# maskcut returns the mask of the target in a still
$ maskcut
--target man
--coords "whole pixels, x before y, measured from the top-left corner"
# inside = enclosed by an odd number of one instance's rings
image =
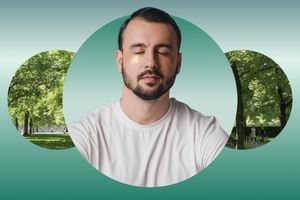
[[[120,100],[97,110],[93,112],[78,122],[68,125],[71,137],[79,151],[93,166],[104,174],[114,179],[131,185],[151,187],[162,186],[176,183],[184,180],[194,175],[210,164],[219,153],[227,142],[228,136],[217,123],[214,117],[207,117],[192,109],[173,98],[169,98],[169,90],[172,86],[180,69],[182,57],[179,51],[181,40],[180,30],[174,20],[166,12],[153,8],[142,8],[132,14],[130,18],[121,26],[118,39],[119,47],[116,53],[116,60],[119,71],[122,75],[124,83],[122,96]]]
[[[252,125],[250,133],[250,142],[251,140],[253,144],[254,143],[256,142],[256,130],[254,126],[255,125]]]

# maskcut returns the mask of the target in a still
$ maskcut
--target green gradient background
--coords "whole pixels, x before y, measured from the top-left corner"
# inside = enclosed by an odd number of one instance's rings
[[[300,16],[299,12],[300,1],[228,1],[224,2],[214,1],[205,2],[193,1],[111,1],[104,3],[93,1],[75,1],[68,3],[55,0],[50,2],[30,1],[12,1],[0,3],[0,124],[1,128],[0,153],[0,199],[102,199],[225,199],[300,199],[300,156],[300,138],[298,127],[300,116],[299,98],[300,48]],[[245,151],[236,151],[226,148],[219,157],[206,169],[201,173],[185,182],[172,186],[160,188],[141,188],[124,185],[103,176],[91,167],[74,148],[62,151],[53,151],[41,148],[26,141],[15,129],[8,116],[6,102],[8,85],[17,68],[28,58],[42,51],[53,49],[64,49],[76,52],[83,42],[100,27],[145,5],[156,6],[193,23],[200,27],[212,37],[224,51],[239,49],[249,49],[263,53],[271,58],[282,67],[289,79],[292,87],[294,100],[292,115],[284,131],[271,143],[256,149]]]
[[[180,72],[177,76],[175,83],[171,90],[171,97],[186,103],[193,108],[207,115],[211,115],[216,116],[221,125],[227,133],[231,132],[235,117],[237,104],[236,89],[234,77],[230,66],[223,52],[213,40],[204,32],[196,26],[182,19],[175,18],[182,32],[182,42],[180,50],[182,54],[182,64]],[[102,27],[90,36],[77,52],[70,66],[64,86],[64,92],[63,101],[65,117],[67,123],[78,120],[94,110],[109,103],[117,100],[121,97],[123,82],[121,74],[117,70],[116,62],[114,57],[117,47],[118,30],[127,17],[124,17],[114,21]]]

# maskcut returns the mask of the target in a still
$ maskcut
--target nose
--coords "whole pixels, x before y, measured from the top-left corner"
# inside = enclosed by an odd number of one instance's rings
[[[147,68],[153,68],[157,67],[156,63],[157,65],[156,58],[157,60],[155,53],[155,51],[153,50],[148,50],[146,53],[146,58],[144,59],[146,59],[145,63],[146,61],[145,66]]]

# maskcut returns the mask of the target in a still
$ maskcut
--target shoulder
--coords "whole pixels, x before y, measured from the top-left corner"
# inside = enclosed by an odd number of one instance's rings
[[[204,138],[210,136],[216,137],[217,138],[221,138],[227,140],[228,136],[222,128],[217,120],[214,116],[207,116],[191,108],[186,104],[176,100],[177,99],[171,99],[172,102],[174,106],[175,114],[176,116],[180,118],[181,123],[187,124],[188,126],[193,128],[194,129],[194,133],[200,137]]]
[[[219,124],[217,120],[214,116],[207,116],[191,108],[187,105],[174,99],[172,99],[173,104],[176,115],[180,124],[179,126],[184,128],[184,133],[191,133],[193,138],[195,151],[195,155],[197,162],[197,166],[199,170],[209,165],[221,151],[225,145],[228,139],[228,135],[222,128]]]
[[[171,100],[174,107],[175,112],[175,116],[176,115],[180,116],[181,120],[184,120],[195,125],[202,126],[213,123],[216,123],[216,121],[215,117],[211,116],[207,116],[198,111],[197,111],[193,109],[189,106],[188,105],[173,98]]]
[[[78,121],[72,122],[68,124],[67,124],[69,135],[70,135],[73,142],[77,148],[86,159],[89,160],[91,155],[90,156],[91,141],[95,141],[94,138],[96,138],[98,133],[100,133],[103,126],[105,126],[109,125],[109,118],[114,115],[113,114],[113,110],[115,106],[116,102],[97,109],[91,112],[82,118]]]
[[[80,119],[79,121],[73,122],[70,124],[80,124],[83,126],[92,126],[98,123],[103,122],[104,122],[106,118],[107,118],[111,115],[112,115],[114,108],[116,104],[116,102],[109,104],[105,106],[98,108],[93,111],[89,113],[85,116]]]
[[[85,116],[80,119],[81,120],[71,122],[67,125],[70,136],[75,139],[76,138],[80,137],[80,138],[84,137],[89,138],[87,137],[92,137],[92,134],[97,133],[99,129],[104,126],[109,124],[109,120],[112,115],[113,117],[113,111],[116,104],[116,102],[115,102],[99,108],[89,113]]]
[[[221,151],[227,142],[229,137],[227,133],[223,129],[217,120],[214,116],[207,116],[191,108],[187,105],[181,102],[177,101],[176,103],[176,107],[178,111],[180,117],[180,121],[184,121],[184,124],[188,124],[185,129],[185,134],[192,128],[191,132],[193,137],[195,157],[196,159],[197,167],[199,171],[204,168],[208,166],[217,156]]]

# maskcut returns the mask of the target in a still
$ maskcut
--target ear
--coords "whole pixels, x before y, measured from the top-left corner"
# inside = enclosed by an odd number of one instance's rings
[[[115,57],[118,69],[118,70],[121,74],[122,71],[123,61],[123,53],[119,48],[116,52]]]
[[[178,74],[180,72],[182,60],[182,56],[181,53],[178,53],[177,64],[177,69],[176,74]]]

